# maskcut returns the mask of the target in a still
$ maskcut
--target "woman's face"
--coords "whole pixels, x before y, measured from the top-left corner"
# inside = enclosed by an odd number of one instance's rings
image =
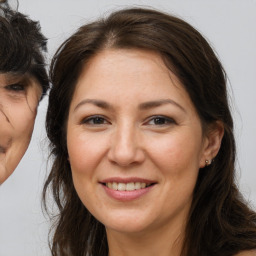
[[[35,78],[25,76],[21,78],[17,76],[17,77],[2,73],[0,76],[0,149],[0,184],[2,184],[12,173],[18,164],[25,152],[29,144],[34,125],[35,118],[36,116],[38,103],[42,93],[42,90]]]
[[[140,50],[105,50],[90,60],[80,76],[71,102],[67,125],[67,144],[74,185],[81,200],[88,210],[101,222],[105,225],[108,233],[112,231],[125,232],[142,232],[171,226],[174,222],[176,226],[182,225],[188,213],[191,203],[193,191],[197,179],[199,168],[204,167],[208,152],[208,137],[203,137],[201,123],[194,106],[185,90],[176,77],[166,67],[162,60],[156,53]]]

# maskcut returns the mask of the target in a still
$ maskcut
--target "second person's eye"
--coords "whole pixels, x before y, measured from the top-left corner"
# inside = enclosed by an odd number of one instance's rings
[[[16,83],[18,84],[11,84],[4,87],[9,91],[16,92],[21,92],[25,91],[25,86],[22,84]]]

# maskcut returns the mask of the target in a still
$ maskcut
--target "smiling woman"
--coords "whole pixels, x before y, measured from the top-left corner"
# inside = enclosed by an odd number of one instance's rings
[[[20,76],[16,77],[14,75],[4,74],[0,74],[0,101],[1,107],[0,111],[1,125],[0,139],[1,157],[1,183],[9,176],[16,167],[28,146],[32,133],[37,110],[37,106],[42,94],[42,89],[35,78],[24,77]]]
[[[59,208],[59,213],[51,247],[52,255],[127,256],[133,255],[194,256],[216,255],[220,256],[243,255],[253,255],[256,248],[256,216],[242,200],[234,181],[235,146],[233,132],[233,123],[227,100],[225,73],[209,44],[193,27],[178,18],[153,10],[136,8],[114,12],[109,17],[83,26],[60,47],[53,60],[51,68],[51,77],[53,85],[50,95],[47,116],[47,133],[51,142],[53,161],[52,169],[44,188],[44,201],[46,197],[47,188],[51,188],[56,202]]]
[[[39,25],[20,13],[10,9],[7,3],[2,3],[0,6],[0,124],[0,185],[12,174],[28,147],[33,129],[39,101],[46,92],[48,87],[48,80],[42,51],[46,51],[46,40],[41,33]]]
[[[74,185],[79,196],[84,204],[96,219],[107,224],[106,233],[112,234],[113,230],[123,232],[161,232],[161,224],[172,230],[174,219],[182,231],[183,225],[183,217],[188,214],[199,169],[205,167],[205,159],[212,159],[217,153],[223,133],[223,126],[218,127],[207,139],[203,137],[200,120],[194,107],[188,95],[174,74],[171,74],[159,55],[151,51],[131,49],[127,50],[121,50],[114,49],[104,51],[93,57],[81,73],[76,86],[70,106],[67,128],[67,145]],[[102,100],[107,108],[94,103],[84,104],[76,108],[84,98]],[[149,201],[155,202],[149,205]]]

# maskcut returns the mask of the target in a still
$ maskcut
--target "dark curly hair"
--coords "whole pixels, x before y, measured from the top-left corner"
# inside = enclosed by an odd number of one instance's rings
[[[59,213],[55,222],[53,239],[51,245],[52,255],[86,256],[84,255],[103,256],[108,256],[108,246],[104,226],[93,217],[80,200],[74,187],[68,158],[66,138],[66,124],[71,100],[82,69],[91,58],[104,49],[145,49],[153,51],[160,55],[168,67],[179,79],[188,93],[198,113],[202,123],[205,127],[219,121],[224,125],[224,135],[219,153],[212,164],[199,171],[198,181],[194,190],[193,200],[187,222],[186,231],[182,254],[184,256],[229,256],[234,255],[240,251],[256,248],[256,215],[243,200],[235,183],[235,163],[236,153],[233,129],[233,122],[229,107],[226,86],[226,76],[222,66],[211,47],[198,31],[187,23],[176,17],[150,9],[133,8],[118,11],[105,18],[83,26],[73,35],[63,43],[53,58],[50,74],[53,87],[50,93],[46,124],[47,134],[49,138],[53,160],[52,168],[44,187],[44,201],[46,205],[46,192],[50,188],[58,207]]]
[[[49,83],[43,52],[47,52],[47,41],[41,32],[39,23],[34,21],[17,11],[11,9],[6,1],[2,1],[2,4],[0,1],[0,73],[7,73],[11,76],[13,74],[17,76],[26,74],[31,75],[37,79],[43,90],[43,95],[48,91]]]

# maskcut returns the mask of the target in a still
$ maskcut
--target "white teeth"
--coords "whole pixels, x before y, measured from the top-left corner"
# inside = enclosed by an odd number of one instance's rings
[[[129,191],[135,190],[135,186],[134,183],[127,183],[126,186],[126,190]]]
[[[126,184],[124,183],[118,183],[117,188],[117,190],[122,191],[126,190]]]
[[[135,189],[140,189],[141,187],[141,183],[140,182],[136,182],[135,185]]]
[[[133,183],[135,182],[123,183],[109,182],[105,184],[107,185],[106,186],[111,189],[121,191],[130,191],[137,190],[145,188],[151,184],[147,184],[142,182],[137,182]]]
[[[117,190],[118,186],[116,182],[113,182],[112,185],[112,189]]]

